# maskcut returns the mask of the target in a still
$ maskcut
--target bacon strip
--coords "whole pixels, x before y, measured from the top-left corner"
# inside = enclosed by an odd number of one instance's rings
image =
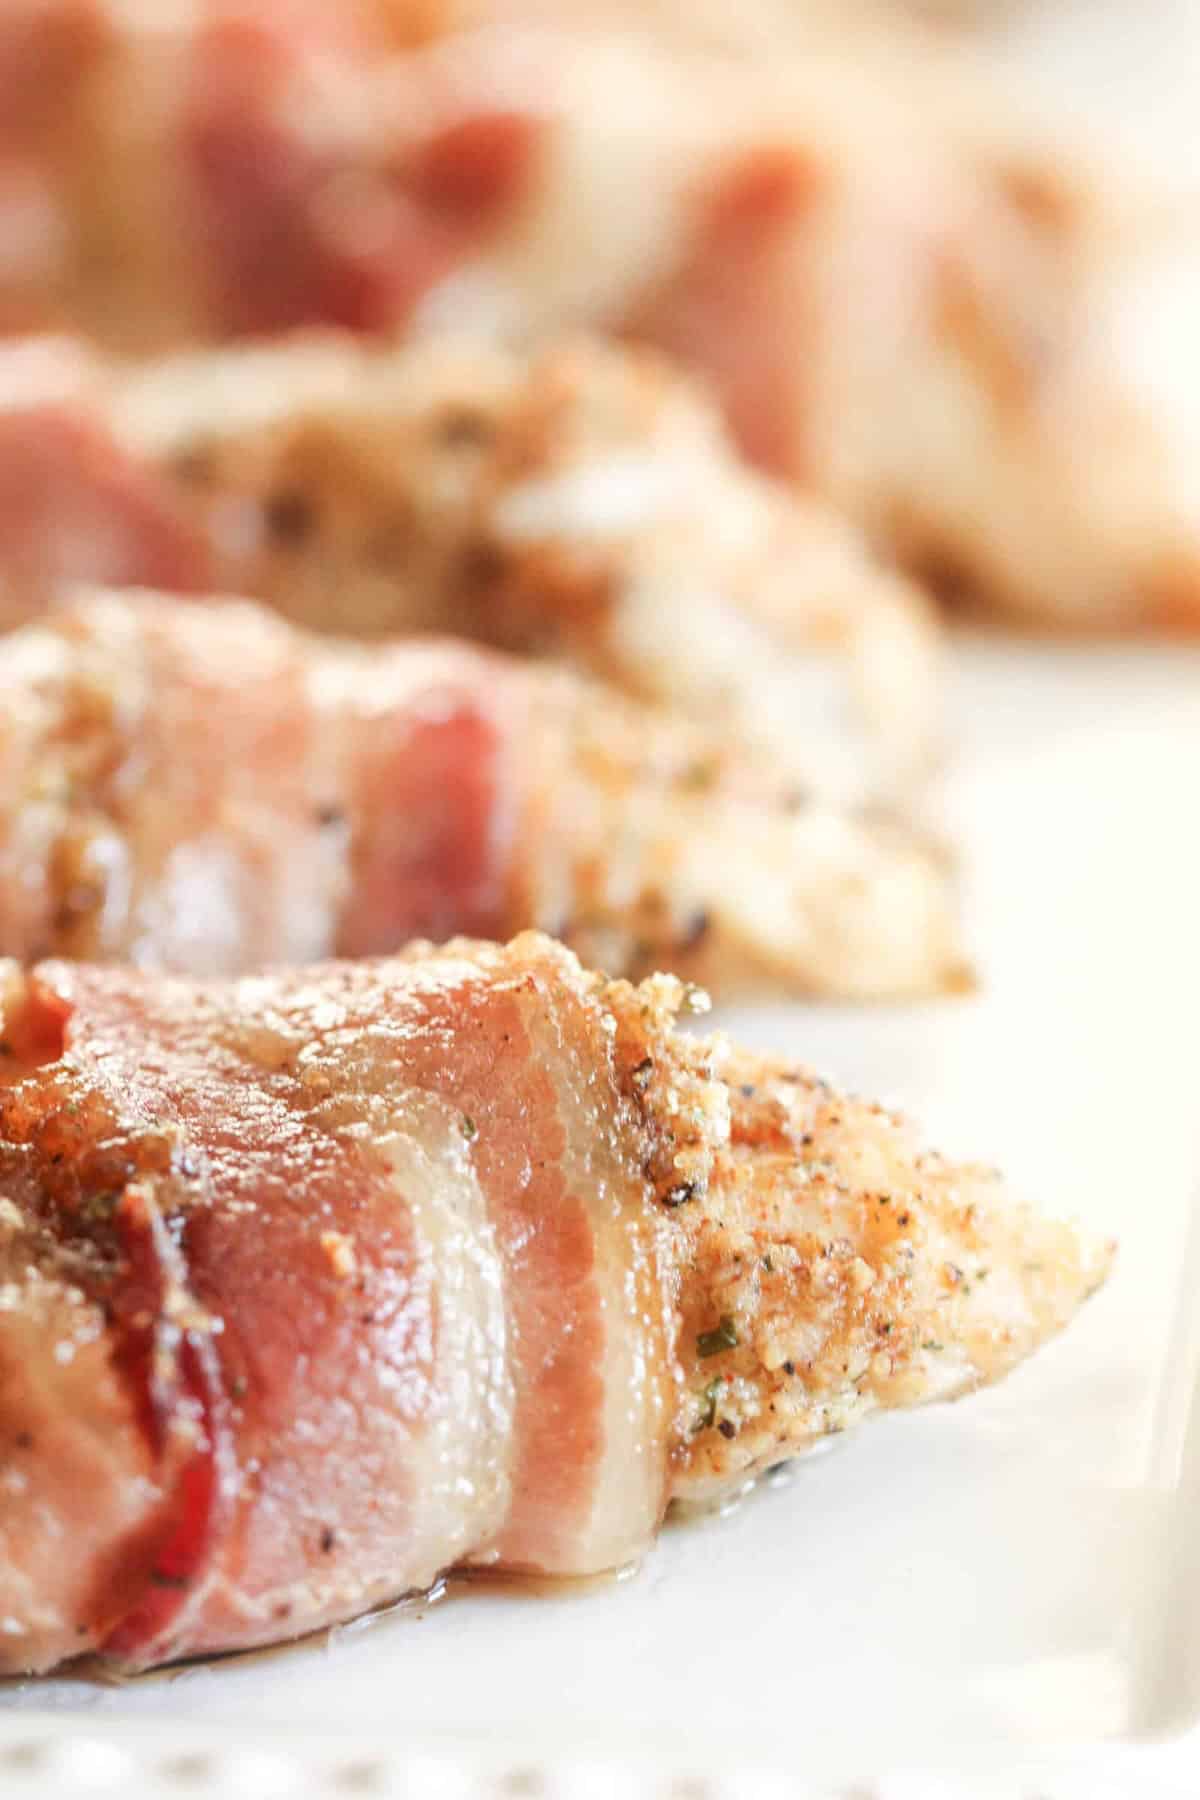
[[[8,246],[0,276],[0,328],[67,322],[113,343],[143,346],[239,332],[263,333],[311,320],[375,330],[406,319],[420,295],[493,236],[528,181],[536,129],[522,111],[493,106],[432,132],[386,124],[371,70],[369,20],[347,8],[287,0],[202,0],[163,19],[156,5],[114,7],[105,0],[12,0],[0,17],[0,220]]]
[[[727,987],[770,985],[799,991],[912,992],[953,984],[960,968],[948,875],[940,852],[897,819],[833,808],[715,738],[555,671],[447,642],[364,648],[308,637],[250,605],[173,602],[160,595],[84,597],[7,638],[0,666],[0,952],[27,960],[51,953],[200,973],[236,972],[268,962],[390,952],[414,935],[468,931],[499,937],[528,924],[551,929],[615,972],[668,962]]]
[[[32,598],[77,582],[159,586],[176,592],[204,586],[208,551],[203,537],[136,469],[100,425],[69,409],[0,407],[0,541],[3,545],[3,569],[0,575],[0,622],[15,622],[29,611]]]
[[[1118,172],[1090,166],[962,63],[892,42],[882,57],[859,36],[849,50],[827,29],[782,69],[777,56],[720,57],[630,34],[509,27],[439,37],[460,14],[433,7],[380,29],[372,6],[335,10],[363,31],[321,29],[321,8],[262,12],[231,0],[202,0],[185,31],[90,0],[41,0],[31,54],[28,0],[0,19],[0,117],[9,87],[12,123],[0,156],[0,234],[12,248],[0,276],[0,323],[10,330],[68,323],[111,344],[140,349],[329,322],[373,332],[446,325],[522,340],[582,324],[636,337],[687,358],[713,382],[746,447],[778,473],[837,502],[876,540],[945,590],[1022,619],[1068,627],[1196,629],[1200,616],[1200,527],[1193,502],[1194,428],[1167,395],[1188,347],[1134,342],[1122,318],[1140,288],[1186,272],[1187,252],[1135,253],[1110,198]],[[435,41],[388,56],[392,42]],[[14,80],[27,55],[37,80]]]
[[[881,1111],[838,1099],[800,1070],[754,1063],[673,1029],[681,987],[661,977],[637,989],[585,975],[568,951],[530,933],[506,948],[460,942],[391,962],[342,964],[206,985],[66,964],[0,969],[0,1274],[0,1436],[10,1474],[0,1526],[0,1669],[39,1669],[94,1648],[130,1667],[287,1638],[358,1612],[466,1562],[578,1575],[622,1564],[644,1550],[670,1496],[711,1492],[879,1407],[917,1404],[997,1378],[1068,1319],[1104,1274],[1111,1251],[1035,1220],[977,1172],[943,1167]],[[963,1277],[986,1258],[988,1283]]]

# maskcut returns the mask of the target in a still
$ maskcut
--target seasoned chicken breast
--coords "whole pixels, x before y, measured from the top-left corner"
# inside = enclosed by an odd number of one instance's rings
[[[582,339],[523,357],[460,342],[377,349],[331,334],[124,366],[104,363],[73,342],[39,339],[0,349],[0,615],[23,616],[69,579],[256,595],[311,628],[357,637],[418,631],[454,632],[510,650],[551,656],[762,748],[816,794],[850,805],[899,797],[928,773],[939,743],[939,644],[930,608],[915,589],[874,562],[852,530],[819,504],[794,498],[741,463],[700,390],[652,356]]]
[[[898,816],[828,804],[765,760],[729,748],[722,734],[676,721],[566,673],[445,640],[363,646],[309,636],[250,604],[174,601],[162,595],[99,594],[81,597],[5,640],[0,663],[0,953],[28,960],[51,953],[205,974],[234,973],[266,963],[391,952],[414,935],[468,930],[498,937],[530,924],[554,931],[614,974],[667,964],[726,988],[880,996],[934,991],[955,984],[962,969],[953,891],[943,852]]]
[[[444,8],[401,35],[433,40],[395,53],[361,7],[209,0],[176,13],[97,0],[14,0],[0,17],[0,194],[9,246],[0,273],[0,329],[69,327],[138,351],[327,322],[374,334],[452,328],[505,341],[542,340],[583,324],[655,345],[690,363],[712,383],[745,450],[783,478],[832,500],[893,555],[973,602],[1028,622],[1088,629],[1198,627],[1200,584],[1196,408],[1185,404],[1198,259],[1175,239],[1163,259],[1124,226],[1151,204],[1113,205],[1125,173],[1083,156],[967,65],[890,39],[881,52],[820,30],[795,53],[734,56],[619,28],[497,25],[444,37]],[[1129,330],[1153,293],[1190,271],[1175,331]]]
[[[1064,1323],[1104,1276],[1111,1250],[1036,1220],[989,1176],[944,1165],[882,1110],[841,1099],[804,1072],[679,1034],[672,1021],[684,991],[663,977],[636,988],[585,974],[567,950],[529,934],[505,948],[461,942],[391,962],[341,964],[208,985],[58,963],[0,976],[0,1438],[13,1471],[0,1521],[0,1667],[32,1671],[95,1650],[130,1667],[283,1639],[351,1615],[464,1564],[580,1575],[620,1565],[643,1551],[671,1497],[712,1493],[879,1408],[945,1398],[997,1378]]]

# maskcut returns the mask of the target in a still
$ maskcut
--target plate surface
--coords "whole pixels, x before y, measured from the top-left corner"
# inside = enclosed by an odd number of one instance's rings
[[[982,981],[975,997],[902,1012],[781,1007],[727,1013],[719,1021],[754,1044],[785,1046],[847,1083],[916,1111],[942,1146],[999,1162],[1031,1197],[1122,1240],[1116,1275],[1065,1336],[999,1389],[953,1406],[873,1423],[724,1516],[670,1528],[636,1575],[557,1596],[481,1588],[277,1653],[193,1667],[116,1688],[74,1678],[0,1686],[0,1773],[41,1796],[127,1785],[131,1765],[148,1795],[155,1780],[191,1794],[388,1787],[414,1749],[425,1756],[402,1791],[449,1793],[614,1791],[613,1757],[638,1791],[686,1794],[674,1778],[729,1775],[735,1793],[824,1791],[906,1768],[1070,1771],[1089,1750],[1184,1732],[1200,1704],[1200,1528],[1196,1528],[1200,1427],[1192,1418],[1200,1319],[1193,1212],[1200,1176],[1196,1041],[1200,1032],[1200,837],[1195,830],[1195,777],[1200,768],[1200,653],[1004,647],[975,640],[958,646],[955,702],[965,742],[946,803],[967,844],[966,903]],[[1142,1751],[1138,1790],[1168,1753]]]

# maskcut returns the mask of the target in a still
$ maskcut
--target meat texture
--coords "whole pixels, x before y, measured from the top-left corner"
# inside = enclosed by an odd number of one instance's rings
[[[562,947],[530,933],[505,948],[460,942],[390,962],[339,964],[209,985],[55,962],[0,978],[0,1427],[6,1494],[0,1517],[0,1667],[34,1671],[91,1650],[131,1667],[283,1639],[337,1621],[464,1565],[578,1575],[614,1568],[643,1551],[670,1498],[714,1494],[875,1410],[954,1396],[1001,1375],[1068,1319],[1105,1273],[1110,1251],[1036,1219],[984,1173],[945,1166],[881,1109],[841,1099],[805,1072],[679,1034],[672,1020],[685,992],[661,976],[637,989],[588,975]]]
[[[741,463],[700,391],[653,356],[581,339],[524,357],[457,343],[374,349],[333,333],[249,348],[157,359],[135,368],[101,362],[75,343],[43,338],[0,349],[0,597],[0,615],[25,616],[70,579],[255,595],[309,627],[357,637],[413,631],[452,632],[516,652],[548,655],[761,746],[821,796],[853,803],[897,798],[927,773],[938,747],[939,644],[930,609],[916,590],[875,563],[852,531],[825,508],[789,495]]]
[[[780,475],[832,498],[891,551],[955,592],[1024,620],[1062,626],[1195,628],[1200,620],[1200,524],[1195,507],[1196,409],[1181,401],[1195,308],[1160,300],[1196,258],[1125,229],[1154,208],[964,63],[889,39],[884,51],[819,30],[796,56],[726,55],[619,29],[497,26],[441,37],[453,9],[399,6],[392,41],[433,38],[393,51],[370,6],[206,0],[167,22],[159,9],[83,0],[13,0],[0,21],[0,208],[7,250],[0,276],[0,327],[69,326],[137,350],[328,322],[372,333],[447,326],[526,341],[584,323],[658,345],[705,371],[747,451]],[[1180,317],[1180,331],[1130,333],[1151,295],[1156,318]]]
[[[953,893],[943,852],[897,817],[827,805],[766,762],[728,749],[722,734],[685,724],[560,671],[447,641],[364,646],[313,638],[250,604],[177,602],[160,595],[83,595],[6,639],[0,663],[0,953],[28,961],[51,953],[204,974],[237,973],[267,963],[387,953],[416,935],[503,935],[532,924],[551,931],[615,974],[667,965],[725,988],[888,996],[953,986],[961,971]]]

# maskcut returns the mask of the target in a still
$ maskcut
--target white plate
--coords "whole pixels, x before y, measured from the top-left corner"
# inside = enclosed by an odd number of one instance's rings
[[[1200,1180],[1200,832],[1200,654],[1027,649],[973,643],[961,647],[957,702],[966,743],[949,799],[969,846],[969,913],[984,985],[974,999],[906,1012],[756,1008],[722,1020],[756,1045],[785,1044],[844,1080],[917,1111],[945,1146],[999,1161],[1031,1195],[1122,1239],[1116,1275],[1069,1332],[1001,1388],[957,1405],[875,1423],[721,1518],[669,1530],[638,1575],[560,1597],[476,1591],[284,1652],[198,1667],[115,1688],[69,1678],[0,1687],[0,1788],[5,1794],[298,1792],[547,1793],[827,1793],[887,1775],[886,1793],[930,1794],[933,1770],[973,1772],[971,1793],[1102,1793],[1134,1756],[1138,1794],[1171,1776],[1200,1700],[1200,1425],[1191,1415],[1200,1325],[1192,1215]],[[1200,1790],[1200,1742],[1189,1787]]]

